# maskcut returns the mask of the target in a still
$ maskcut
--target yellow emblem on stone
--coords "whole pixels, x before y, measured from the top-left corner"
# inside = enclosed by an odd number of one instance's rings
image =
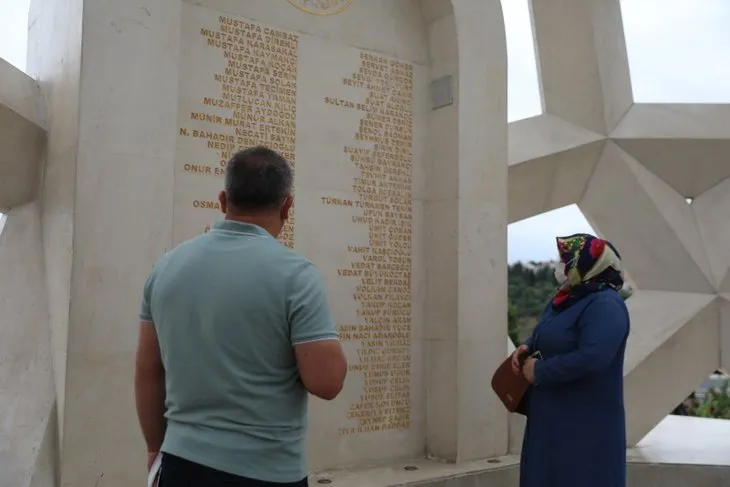
[[[320,16],[332,15],[343,12],[345,10],[352,4],[353,0],[288,0],[289,3],[303,12],[315,15],[322,15]]]

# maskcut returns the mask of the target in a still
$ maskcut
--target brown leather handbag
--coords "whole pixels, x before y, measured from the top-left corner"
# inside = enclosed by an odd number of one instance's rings
[[[527,397],[531,384],[521,375],[515,375],[512,369],[510,356],[498,367],[493,376],[491,382],[491,386],[496,394],[510,412],[527,415]]]

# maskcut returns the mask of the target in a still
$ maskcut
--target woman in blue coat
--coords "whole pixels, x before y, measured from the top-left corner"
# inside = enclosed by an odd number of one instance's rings
[[[556,268],[556,277],[562,285],[544,311],[530,338],[513,354],[513,367],[533,384],[527,398],[526,410],[528,416],[522,451],[520,487],[626,487],[626,440],[623,389],[623,368],[625,347],[630,327],[629,315],[624,301],[631,292],[624,284],[620,255],[610,242],[585,234],[557,238],[560,260]]]

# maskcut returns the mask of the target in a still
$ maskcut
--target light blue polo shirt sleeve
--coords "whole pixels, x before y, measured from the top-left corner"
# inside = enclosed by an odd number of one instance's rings
[[[339,339],[337,334],[320,274],[312,264],[307,262],[296,275],[292,277],[289,283],[287,297],[288,318],[290,326],[290,338],[293,345],[322,340]]]
[[[139,313],[139,320],[144,321],[152,322],[151,298],[152,290],[155,274],[155,268],[153,267],[144,284],[142,300],[141,301]]]

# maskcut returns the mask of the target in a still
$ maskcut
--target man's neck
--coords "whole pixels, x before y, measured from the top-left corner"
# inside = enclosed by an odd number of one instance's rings
[[[255,225],[264,229],[275,238],[277,237],[278,224],[273,217],[260,215],[248,215],[226,214],[225,219],[231,221],[247,224]]]

